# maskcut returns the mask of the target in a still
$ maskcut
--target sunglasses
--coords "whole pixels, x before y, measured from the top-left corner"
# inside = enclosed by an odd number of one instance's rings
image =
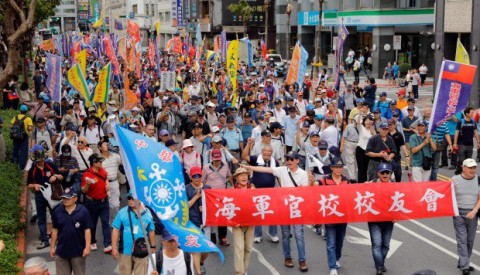
[[[197,179],[202,177],[202,175],[200,174],[196,174],[191,177]]]
[[[296,158],[287,157],[286,160],[289,161],[294,161],[295,159]]]
[[[387,175],[392,173],[389,171],[383,171],[379,173],[382,175]]]
[[[319,148],[319,150],[327,150],[327,148]]]
[[[133,200],[134,199],[133,196],[129,196],[128,195],[127,200]]]
[[[85,142],[83,141],[79,141],[76,143],[81,144],[85,144]]]

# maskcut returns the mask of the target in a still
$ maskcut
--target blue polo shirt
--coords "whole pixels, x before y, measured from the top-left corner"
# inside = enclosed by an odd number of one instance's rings
[[[238,128],[235,127],[235,128],[231,130],[227,128],[223,129],[221,133],[222,133],[222,137],[227,141],[228,148],[231,150],[239,150],[240,146],[239,142],[243,142],[243,138],[241,132]]]
[[[85,230],[93,228],[93,223],[87,209],[83,205],[77,204],[75,209],[70,215],[65,209],[64,204],[58,204],[52,211],[52,227],[58,230],[58,236],[55,253],[62,258],[69,258],[82,257],[86,242],[85,237]]]
[[[198,227],[199,227],[203,224],[202,217],[202,212],[200,212],[199,208],[202,204],[202,199],[200,198],[190,207],[189,212],[189,218],[192,223]],[[185,190],[188,200],[191,200],[195,195],[197,191],[195,187],[194,188],[191,184],[187,184],[189,185],[186,185]],[[204,184],[202,188],[200,188],[204,190],[208,189],[211,189],[211,187],[205,184]]]
[[[134,234],[134,238],[137,239],[142,237],[145,238],[149,238],[143,234],[141,225],[139,220],[135,212],[131,210],[130,206],[126,206],[119,211],[112,224],[112,227],[119,230],[121,235],[119,248],[119,252],[125,255],[131,256],[132,252],[133,243],[132,236],[132,228],[129,221],[129,215],[130,215],[132,223]],[[155,230],[153,218],[150,213],[150,211],[145,211],[145,209],[142,213],[142,221],[144,225],[147,232],[153,231]]]
[[[269,173],[265,173],[253,172],[252,178],[251,179],[251,183],[254,184],[255,188],[271,188],[275,187],[275,177],[273,174]],[[257,165],[258,156],[250,156],[250,160],[249,164],[253,166],[262,166],[258,164]],[[265,163],[264,167],[270,167],[270,163]],[[279,165],[277,161],[275,161],[275,167],[278,167]]]

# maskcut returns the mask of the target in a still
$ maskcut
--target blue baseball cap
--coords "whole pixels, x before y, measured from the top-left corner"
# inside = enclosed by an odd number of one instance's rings
[[[390,164],[386,163],[380,163],[377,169],[377,172],[381,172],[386,171],[392,172],[392,168]]]
[[[292,158],[297,159],[299,158],[299,154],[298,156],[297,152],[293,151],[289,151],[291,152],[288,152],[286,156],[288,158]]]
[[[314,118],[314,120],[322,120],[326,118],[321,114],[317,114]]]
[[[381,113],[380,108],[377,107],[373,109],[373,113],[380,113],[380,111]]]
[[[27,106],[23,104],[22,106],[21,104],[20,111],[23,112],[28,112],[28,107]]]

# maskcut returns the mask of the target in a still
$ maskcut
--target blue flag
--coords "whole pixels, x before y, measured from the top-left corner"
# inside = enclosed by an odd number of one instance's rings
[[[307,65],[308,53],[303,46],[300,46],[300,57],[298,73],[297,78],[297,82],[300,88],[301,87],[302,87],[306,70]]]
[[[189,212],[188,201],[185,190],[185,184],[181,165],[177,156],[162,144],[151,140],[141,135],[130,131],[117,124],[115,128],[115,135],[119,144],[120,152],[124,162],[125,171],[134,197],[138,198],[141,202],[153,209],[162,222],[169,233],[176,236],[181,249],[188,252],[217,252],[223,263],[224,257],[220,249],[203,235],[202,231],[189,221]]]

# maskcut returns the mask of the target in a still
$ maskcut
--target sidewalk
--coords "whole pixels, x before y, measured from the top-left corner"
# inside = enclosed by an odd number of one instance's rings
[[[388,82],[386,79],[380,78],[376,78],[375,81],[377,85],[378,88],[385,88],[390,87],[388,86]],[[434,77],[427,77],[425,81],[425,85],[423,86],[433,86],[434,81]],[[345,78],[348,84],[353,83],[354,81],[354,76],[352,75],[347,75],[349,76],[345,76]],[[360,83],[364,82],[366,80],[366,76],[364,74],[360,76]],[[340,86],[341,87],[345,87],[343,81],[341,81]],[[391,89],[392,88],[400,88],[398,85],[396,86],[390,86]],[[334,77],[333,80],[329,81],[329,85],[331,82],[333,85],[334,81]]]

